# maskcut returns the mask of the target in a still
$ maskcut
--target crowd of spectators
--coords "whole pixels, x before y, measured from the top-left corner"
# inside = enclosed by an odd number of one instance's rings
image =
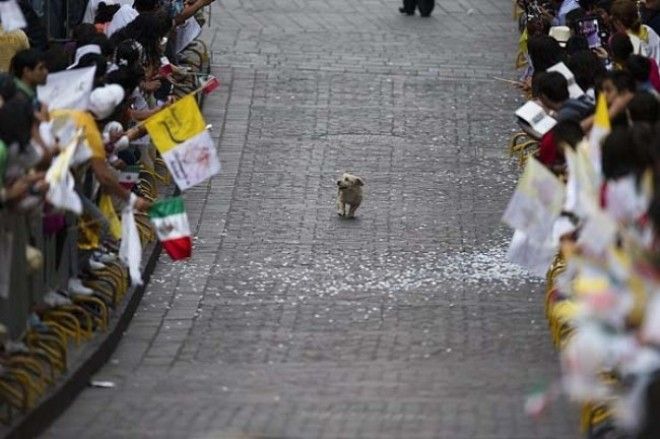
[[[9,0],[20,7],[26,26],[5,32],[0,26],[0,268],[0,321],[3,355],[26,351],[25,333],[53,331],[42,319],[48,310],[71,305],[80,297],[105,298],[88,283],[118,259],[119,237],[115,221],[121,208],[128,203],[137,212],[146,212],[153,200],[153,194],[144,193],[133,177],[143,172],[153,172],[160,159],[141,122],[198,87],[207,53],[199,37],[206,18],[202,10],[214,0],[90,0],[86,2],[67,1]],[[72,108],[43,101],[44,90],[52,90],[55,75],[68,71],[74,81],[92,72],[93,80],[83,106],[77,105]],[[80,200],[81,212],[53,205],[52,199],[64,197],[62,190],[49,184],[49,174],[58,172],[56,163],[70,147],[75,142],[70,162],[70,186]],[[61,38],[49,38],[44,8],[65,7],[70,33]],[[69,93],[64,83],[62,95]],[[68,97],[54,94],[56,100]]]
[[[550,248],[546,309],[554,341],[561,352],[562,378],[538,398],[531,398],[528,409],[535,413],[562,393],[583,404],[583,426],[589,438],[659,438],[660,434],[660,98],[660,0],[637,2],[633,0],[518,0],[521,29],[519,65],[523,70],[519,85],[538,113],[518,121],[532,142],[525,142],[525,156],[542,164],[563,187],[564,198],[547,236],[539,237],[538,248]]]

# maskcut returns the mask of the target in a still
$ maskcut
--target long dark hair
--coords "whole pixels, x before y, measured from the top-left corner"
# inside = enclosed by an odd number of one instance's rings
[[[172,22],[164,11],[159,10],[154,12],[144,12],[139,15],[125,27],[115,32],[111,37],[111,41],[116,45],[121,42],[128,39],[133,39],[139,42],[143,48],[147,64],[157,65],[160,59],[162,52],[160,46],[162,38],[168,35],[172,28]]]
[[[528,43],[528,51],[535,73],[546,71],[546,70],[564,59],[564,54],[558,42],[553,38],[548,35],[538,35],[529,38]]]

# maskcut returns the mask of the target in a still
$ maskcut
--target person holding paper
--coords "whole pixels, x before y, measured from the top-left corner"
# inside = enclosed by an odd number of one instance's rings
[[[574,120],[579,122],[593,113],[594,106],[586,101],[579,99],[569,99],[568,83],[565,77],[559,72],[545,72],[539,76],[537,84],[538,85],[539,97],[545,107],[555,112],[555,118],[557,121],[568,120]]]
[[[109,167],[104,143],[95,119],[102,120],[108,118],[114,110],[124,99],[124,93],[121,87],[115,84],[95,89],[90,96],[90,102],[91,112],[71,110],[58,110],[52,113],[55,119],[66,118],[73,120],[77,127],[83,130],[86,142],[91,152],[89,163],[96,178],[106,192],[128,202],[132,193],[120,185],[115,175]],[[150,205],[149,201],[139,196],[135,204],[136,209],[144,211],[148,209]]]

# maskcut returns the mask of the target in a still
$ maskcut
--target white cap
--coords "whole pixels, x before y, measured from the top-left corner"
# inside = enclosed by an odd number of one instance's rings
[[[571,32],[569,26],[555,26],[550,28],[549,32],[549,36],[550,36],[559,42],[560,47],[565,47],[567,42],[571,36]]]
[[[122,87],[116,84],[110,84],[93,90],[90,95],[89,102],[89,111],[98,119],[104,119],[111,115],[116,107],[121,103],[124,98],[124,91]]]

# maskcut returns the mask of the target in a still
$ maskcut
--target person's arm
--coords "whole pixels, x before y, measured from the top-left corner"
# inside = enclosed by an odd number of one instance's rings
[[[621,96],[617,96],[612,103],[608,109],[608,113],[610,120],[619,115],[623,111],[625,110],[628,104],[632,99],[635,95],[632,93],[628,93]],[[590,131],[594,123],[595,115],[591,115],[580,123],[582,130],[586,133]]]
[[[27,194],[42,195],[48,190],[49,186],[44,180],[45,173],[41,172],[37,172],[20,177],[12,183],[0,189],[0,205],[5,206],[10,206],[20,202]]]
[[[129,203],[131,192],[121,186],[114,175],[109,168],[105,160],[100,158],[92,157],[90,160],[90,166],[96,178],[105,191],[111,195],[113,195]],[[149,208],[151,203],[147,200],[139,196],[135,204],[136,210],[145,211]]]
[[[128,138],[131,141],[137,140],[147,134],[146,127],[145,129],[144,125],[141,125],[131,128],[124,133]]]
[[[197,11],[204,7],[209,5],[216,0],[197,0],[185,6],[181,13],[174,17],[174,22],[176,26],[180,25],[185,22],[188,18],[192,17]]]

